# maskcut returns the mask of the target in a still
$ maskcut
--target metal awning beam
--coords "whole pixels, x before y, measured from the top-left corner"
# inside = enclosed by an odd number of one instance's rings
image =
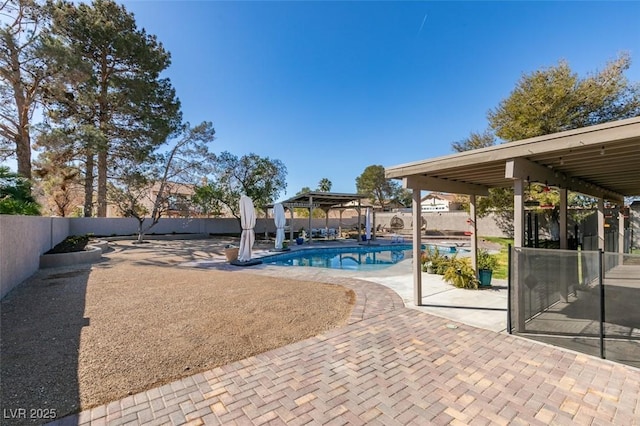
[[[317,203],[309,203],[296,202],[292,203],[282,203],[283,206],[287,208],[318,208],[321,206]]]
[[[404,188],[415,190],[426,190],[452,193],[480,195],[488,196],[488,188],[484,186],[480,185],[431,177],[425,176],[410,176],[403,179],[403,184]]]
[[[571,176],[565,173],[557,172],[549,168],[523,158],[507,160],[505,170],[505,177],[509,179],[520,179],[525,181],[543,183],[547,185],[566,189],[595,197],[616,201],[624,201],[623,195],[599,186]]]

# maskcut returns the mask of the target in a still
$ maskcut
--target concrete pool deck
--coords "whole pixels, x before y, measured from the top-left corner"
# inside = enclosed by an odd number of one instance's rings
[[[324,270],[324,274],[342,277],[351,277],[381,284],[395,291],[402,299],[406,307],[493,331],[505,331],[507,319],[507,280],[492,279],[492,288],[480,290],[468,290],[456,288],[444,281],[441,275],[422,273],[422,302],[419,307],[414,304],[413,288],[412,259],[408,258],[398,263],[376,271],[354,271],[318,268],[292,267],[307,269],[307,274],[318,273],[317,269]],[[366,243],[359,244],[352,239],[342,241],[315,241],[311,244],[290,247],[292,251],[325,248],[366,247]],[[447,240],[430,239],[422,243],[444,247],[457,247],[456,241]],[[374,246],[398,246],[403,244],[391,243],[389,238],[376,241]],[[254,252],[257,259],[274,253],[264,249],[259,249]],[[411,239],[405,239],[404,244],[411,244]],[[269,267],[263,265],[261,269]]]

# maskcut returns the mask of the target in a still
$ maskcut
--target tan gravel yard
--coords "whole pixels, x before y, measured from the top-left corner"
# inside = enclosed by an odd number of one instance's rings
[[[42,270],[3,299],[1,317],[1,348],[2,408],[54,408],[58,417],[107,402],[199,372],[316,335],[328,329],[345,324],[355,301],[354,292],[341,286],[256,275],[244,272],[176,267],[176,263],[218,256],[216,250],[189,249],[189,242],[178,247],[170,242],[154,242],[136,247],[126,242],[116,244],[116,250],[106,254],[103,262],[79,267]]]

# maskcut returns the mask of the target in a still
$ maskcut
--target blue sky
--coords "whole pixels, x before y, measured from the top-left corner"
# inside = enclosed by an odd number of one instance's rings
[[[172,54],[172,64],[165,74],[171,80],[182,103],[184,118],[194,125],[204,120],[213,121],[217,134],[214,152],[227,151],[240,155],[252,152],[280,160],[288,167],[287,192],[278,198],[294,195],[303,186],[315,187],[322,177],[330,178],[335,192],[356,192],[355,179],[370,164],[389,166],[451,153],[451,143],[487,127],[486,113],[508,95],[523,74],[567,60],[572,69],[582,76],[602,68],[621,51],[629,51],[634,62],[626,77],[640,83],[640,2],[306,2],[122,1],[129,11],[134,12],[138,25],[157,37]]]

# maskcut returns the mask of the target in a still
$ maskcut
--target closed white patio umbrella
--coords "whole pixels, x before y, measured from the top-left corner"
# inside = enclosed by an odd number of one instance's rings
[[[242,195],[240,199],[240,210],[242,231],[241,235],[238,260],[242,262],[247,262],[251,260],[252,251],[252,247],[255,241],[254,229],[256,221],[256,215],[252,199],[245,195]]]
[[[368,242],[371,238],[371,212],[369,207],[368,206],[366,210],[365,225],[365,237]]]
[[[276,228],[275,250],[283,250],[283,243],[285,235],[284,229],[286,222],[284,206],[280,203],[274,205],[274,221]]]

